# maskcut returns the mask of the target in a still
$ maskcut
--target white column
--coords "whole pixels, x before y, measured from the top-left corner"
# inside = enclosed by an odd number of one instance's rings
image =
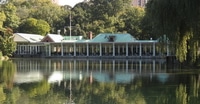
[[[74,42],[74,56],[76,56],[76,44]]]
[[[139,46],[140,44],[139,49],[139,56],[142,56],[142,46],[140,42]]]
[[[49,44],[49,56],[51,56],[51,44]]]
[[[126,43],[126,56],[128,56],[128,43]]]
[[[63,56],[63,43],[61,41],[61,56]]]
[[[113,53],[113,56],[115,56],[115,45],[113,41],[113,51],[112,49]]]

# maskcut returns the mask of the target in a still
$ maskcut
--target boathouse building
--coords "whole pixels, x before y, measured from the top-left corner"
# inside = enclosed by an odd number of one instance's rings
[[[127,33],[115,33],[117,34],[109,33],[102,33],[93,38],[86,40],[81,36],[64,36],[56,34],[48,34],[45,36],[43,36],[35,34],[15,33],[14,36],[14,40],[17,44],[17,49],[15,53],[12,55],[15,57],[59,57],[80,58],[164,58],[169,55],[172,55],[173,53],[172,49],[169,48],[169,43],[167,42],[162,42],[161,43],[159,39],[153,40],[154,39],[144,40],[138,40],[136,39],[131,35]]]

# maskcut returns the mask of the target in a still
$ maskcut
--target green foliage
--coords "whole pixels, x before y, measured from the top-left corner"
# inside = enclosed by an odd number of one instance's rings
[[[143,15],[143,9],[138,9],[132,8],[130,4],[131,0],[96,0],[87,2],[83,2],[78,4],[72,8],[68,6],[59,6],[51,2],[51,0],[33,0],[29,1],[25,0],[12,0],[6,5],[1,6],[8,8],[3,10],[7,16],[11,16],[8,18],[6,17],[5,25],[14,29],[15,31],[20,32],[33,33],[37,33],[41,34],[41,29],[34,29],[31,31],[30,29],[26,30],[28,28],[22,24],[30,18],[34,18],[38,20],[44,20],[49,24],[51,33],[57,33],[57,30],[61,30],[61,33],[65,35],[69,35],[69,29],[68,29],[70,21],[69,16],[71,11],[72,23],[72,35],[81,35],[87,38],[87,35],[91,30],[94,36],[102,32],[109,32],[113,33],[118,32],[129,32],[137,37],[142,37],[141,34],[140,24],[139,23]],[[46,28],[45,26],[37,25],[40,28]],[[21,25],[19,27],[18,25],[19,20]],[[68,31],[64,32],[64,27]],[[127,16],[130,14],[132,16]],[[43,35],[46,33],[42,33]],[[18,21],[17,16],[19,19]]]
[[[143,18],[145,13],[144,8],[138,7],[130,7],[132,8],[128,8],[126,11],[125,15],[123,16],[125,24],[125,28],[123,29],[125,30],[129,33],[133,35],[135,38],[140,39],[144,39],[148,37],[144,37],[144,35],[142,33],[141,22]],[[144,23],[143,25],[145,25]],[[149,37],[148,38],[149,40]]]
[[[40,6],[30,14],[31,17],[42,20],[46,21],[50,26],[51,28],[51,32],[55,32],[54,33],[58,31],[55,29],[59,29],[65,27],[61,25],[65,25],[64,18],[66,17],[63,17],[67,14],[65,10],[62,8],[56,5],[50,4],[52,5]]]
[[[28,19],[21,24],[21,31],[25,33],[29,33],[36,34],[47,35],[45,34],[49,33],[50,29],[50,27],[48,23],[46,21],[42,20],[38,20],[33,18],[30,18]]]
[[[16,67],[15,64],[14,64],[10,61],[2,61],[2,66],[0,66],[0,82],[1,82],[5,83],[6,86],[4,87],[7,87],[9,89],[13,87],[13,85],[12,87],[14,75],[16,71]]]
[[[164,34],[167,34],[167,36],[173,44],[176,44],[176,53],[177,59],[182,62],[192,57],[193,62],[196,58],[196,52],[192,52],[193,51],[197,50],[195,45],[195,47],[191,46],[197,43],[199,40],[198,36],[200,32],[197,28],[199,28],[200,14],[199,15],[200,10],[198,5],[200,5],[200,3],[196,0],[150,0],[147,5],[146,11],[146,15],[151,24],[151,27],[153,27],[154,32],[151,33],[157,33],[157,36]],[[191,52],[190,54],[187,53]],[[191,51],[189,50],[192,49]]]
[[[3,27],[8,27],[13,29],[14,30],[17,28],[20,22],[19,20],[21,19],[16,15],[16,8],[12,3],[8,3],[4,5],[3,4],[2,8],[5,14],[6,18],[6,19],[3,25],[5,26]]]
[[[4,13],[5,12],[0,11],[0,28],[4,27],[3,26],[3,22],[5,21],[6,17]]]
[[[125,21],[127,17],[124,16],[125,14],[126,9],[130,7],[131,9],[130,0],[125,1],[123,0],[109,0],[111,1],[105,0],[95,0],[93,1],[89,1],[91,2],[77,4],[73,9],[72,7],[72,24],[74,25],[79,24],[82,30],[86,32],[84,34],[85,36],[83,37],[87,37],[88,32],[91,30],[94,36],[100,33],[105,32],[115,33],[118,32],[127,32],[125,31],[129,28],[131,31],[132,27],[125,27],[125,22],[129,22],[130,24],[130,21]],[[69,22],[68,20],[67,24]]]
[[[0,29],[0,44],[1,42],[0,47],[0,51],[2,52],[3,56],[11,56],[14,51],[15,53],[16,47],[16,43],[14,42],[14,38],[12,29],[8,28],[4,29]]]

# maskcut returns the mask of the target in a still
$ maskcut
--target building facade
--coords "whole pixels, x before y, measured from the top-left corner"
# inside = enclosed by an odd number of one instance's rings
[[[39,35],[29,34],[15,33],[15,39],[14,39],[17,43],[17,50],[14,54],[14,57],[59,57],[80,58],[165,58],[165,57],[173,54],[173,50],[169,48],[169,44],[166,43],[162,44],[158,41],[160,40],[137,40],[132,36],[129,34],[116,34],[106,33],[100,34],[93,38],[89,40],[84,40],[82,36],[63,36],[55,34],[47,34],[49,35],[43,37]]]

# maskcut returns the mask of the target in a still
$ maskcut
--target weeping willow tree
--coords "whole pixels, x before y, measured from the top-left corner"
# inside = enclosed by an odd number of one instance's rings
[[[200,4],[199,0],[151,0],[147,3],[146,10],[146,15],[150,22],[152,28],[154,32],[155,33],[159,36],[166,34],[169,39],[170,39],[171,43],[173,43],[176,50],[176,55],[177,59],[182,62],[189,59],[192,59],[192,61],[195,61],[197,57],[197,53],[199,45],[199,41],[200,39],[198,35],[200,34],[199,27],[200,29]]]

